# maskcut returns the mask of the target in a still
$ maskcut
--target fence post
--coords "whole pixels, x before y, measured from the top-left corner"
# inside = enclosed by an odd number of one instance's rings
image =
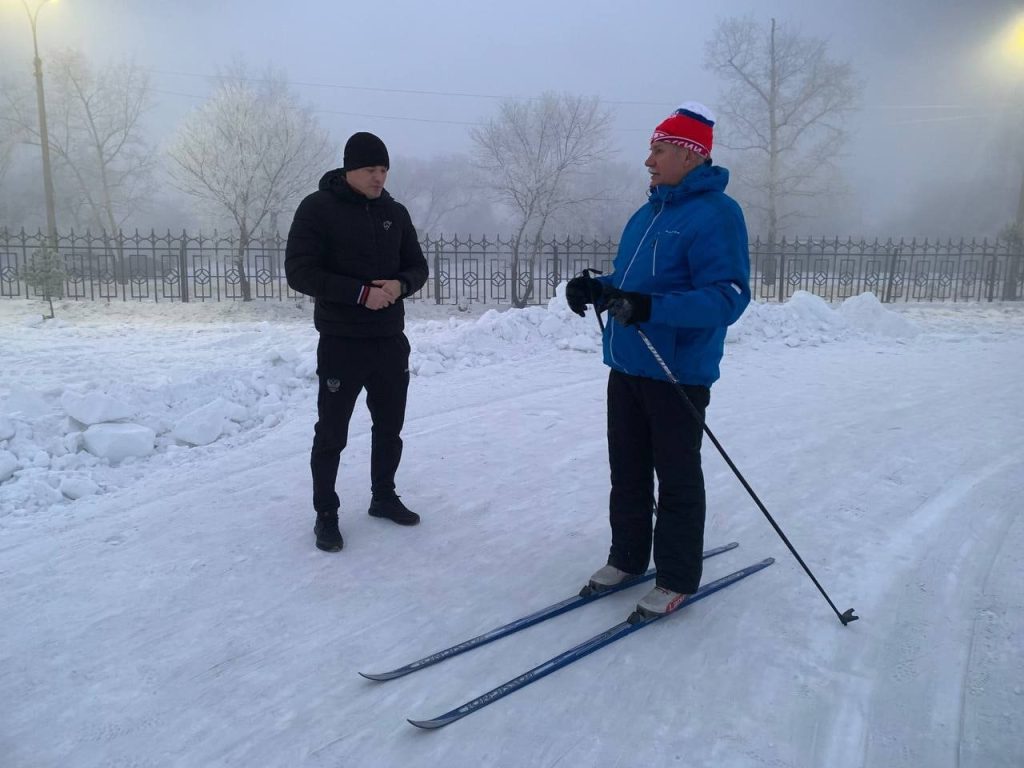
[[[187,233],[183,228],[179,251],[180,292],[181,301],[184,303],[189,303],[188,269],[186,247]]]
[[[899,249],[888,244],[885,247],[889,255],[889,259],[887,281],[883,303],[887,304],[892,302],[892,292],[897,258]]]
[[[779,249],[779,263],[778,267],[779,271],[778,277],[779,297],[779,303],[784,303],[786,299],[785,292],[786,269],[785,256],[786,238],[783,236]]]
[[[441,279],[440,264],[441,260],[440,249],[440,242],[435,240],[434,247],[434,268],[433,272],[434,284],[435,304],[438,305],[442,304],[441,289]]]
[[[996,278],[996,272],[998,253],[994,251],[989,265],[988,276],[986,280],[988,284],[987,298],[990,303],[994,301]]]
[[[1023,232],[1015,237],[1007,240],[1006,247],[1006,255],[1007,267],[1002,296],[1002,300],[1018,300],[1017,288],[1024,260],[1024,241],[1020,237]]]
[[[553,272],[552,276],[551,295],[554,296],[557,292],[557,287],[560,282],[560,271],[559,252],[557,240],[552,240],[552,266]]]

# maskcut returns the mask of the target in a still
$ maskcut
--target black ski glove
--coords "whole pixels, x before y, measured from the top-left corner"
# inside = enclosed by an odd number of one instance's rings
[[[569,279],[565,291],[565,296],[570,309],[581,317],[585,317],[585,309],[587,304],[600,304],[603,299],[605,288],[603,283],[596,279],[586,276],[580,276]]]
[[[643,293],[627,292],[612,288],[605,290],[604,296],[609,314],[625,326],[649,321],[651,312],[651,296]]]

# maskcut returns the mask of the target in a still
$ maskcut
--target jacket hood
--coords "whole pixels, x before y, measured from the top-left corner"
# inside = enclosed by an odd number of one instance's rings
[[[325,173],[320,180],[317,188],[321,191],[329,191],[346,200],[362,203],[368,202],[372,203],[392,201],[391,195],[384,188],[379,198],[371,200],[355,190],[347,182],[344,168],[338,168]]]
[[[729,172],[725,167],[704,165],[698,167],[689,173],[676,185],[660,185],[651,189],[649,193],[650,200],[657,201],[673,202],[689,195],[711,192],[724,192],[729,180]]]

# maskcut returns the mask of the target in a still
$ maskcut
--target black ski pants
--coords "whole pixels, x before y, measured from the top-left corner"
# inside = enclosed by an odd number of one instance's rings
[[[610,517],[612,540],[608,564],[631,573],[643,573],[649,566],[652,544],[658,585],[677,592],[692,594],[700,584],[706,503],[701,458],[702,429],[671,382],[633,376],[612,370],[608,380],[607,403],[609,461],[611,472]],[[709,387],[684,385],[683,390],[703,417],[711,396]],[[655,473],[658,480],[657,519],[653,521]]]
[[[335,487],[341,454],[347,443],[349,423],[359,394],[365,389],[367,406],[371,416],[371,491],[375,495],[394,493],[396,473],[401,459],[403,443],[400,435],[404,422],[409,381],[409,342],[403,333],[391,336],[371,338],[340,337],[321,334],[317,350],[318,400],[318,420],[315,426],[311,457],[314,509],[319,512],[338,510],[340,503]]]

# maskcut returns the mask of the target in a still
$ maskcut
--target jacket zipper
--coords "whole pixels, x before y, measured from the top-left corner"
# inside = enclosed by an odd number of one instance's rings
[[[365,203],[365,209],[369,222],[375,252],[377,252],[377,235],[373,217],[371,212],[369,203]]]
[[[647,237],[657,219],[663,211],[665,204],[663,200],[658,211],[652,219],[640,241],[617,287],[621,289],[624,284],[629,272]],[[614,353],[615,323],[610,321],[609,325],[611,329],[609,341],[609,353],[614,363],[625,369],[618,361]],[[655,240],[655,254],[657,243]]]

